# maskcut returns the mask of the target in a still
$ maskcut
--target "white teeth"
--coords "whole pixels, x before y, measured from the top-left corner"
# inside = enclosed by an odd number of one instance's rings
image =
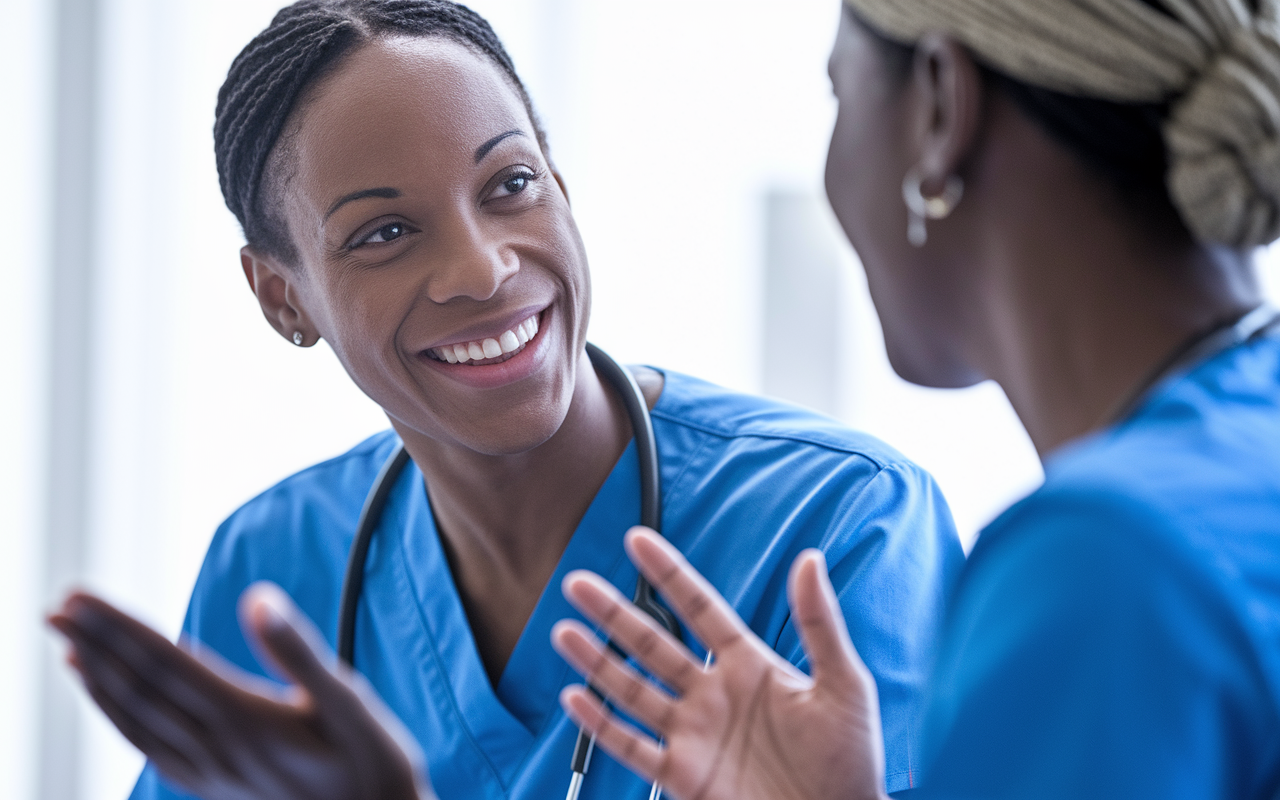
[[[492,359],[517,351],[537,335],[539,328],[537,314],[502,334],[497,338],[488,338],[481,340],[435,348],[431,352],[434,356],[451,364]]]

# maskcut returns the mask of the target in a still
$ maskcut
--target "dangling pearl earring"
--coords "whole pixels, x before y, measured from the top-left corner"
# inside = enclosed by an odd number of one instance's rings
[[[304,339],[303,335],[301,331],[295,331],[292,336],[292,340],[295,345],[300,347],[303,345]]]
[[[919,167],[913,167],[904,178],[902,186],[903,198],[909,213],[909,221],[907,235],[908,242],[916,247],[923,247],[927,240],[926,219],[943,219],[950,215],[963,197],[964,189],[964,181],[958,176],[952,175],[947,178],[942,195],[930,198],[923,197],[921,187],[922,179],[920,175]]]

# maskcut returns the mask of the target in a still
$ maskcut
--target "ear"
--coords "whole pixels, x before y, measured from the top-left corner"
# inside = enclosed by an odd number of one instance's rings
[[[918,42],[913,68],[913,110],[910,124],[920,155],[918,166],[922,180],[922,190],[927,196],[940,193],[949,177],[959,174],[977,144],[984,99],[985,88],[980,70],[966,49],[953,39],[941,34],[928,34]]]
[[[321,338],[300,301],[299,283],[300,279],[298,271],[281,263],[277,258],[263,254],[247,244],[240,251],[242,268],[251,290],[257,297],[266,320],[285,339],[300,346],[311,347]],[[295,334],[301,334],[300,340],[295,338]]]
[[[570,198],[566,183],[561,173],[556,168],[551,167],[550,171],[557,184],[558,184],[567,202],[571,205]]]

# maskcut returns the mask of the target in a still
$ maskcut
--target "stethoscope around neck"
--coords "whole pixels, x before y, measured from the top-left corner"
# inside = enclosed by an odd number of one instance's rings
[[[382,466],[366,498],[358,520],[355,538],[350,550],[340,599],[339,622],[337,642],[339,658],[349,666],[354,666],[354,645],[357,610],[363,587],[368,550],[397,479],[411,459],[402,443]],[[594,368],[612,387],[622,399],[634,433],[640,470],[640,523],[661,533],[662,504],[660,470],[655,435],[646,400],[632,374],[594,344],[586,343],[586,351]],[[638,576],[633,601],[638,607],[652,616],[678,640],[683,641],[680,625],[674,615],[659,602],[654,587],[642,576]],[[594,736],[580,729],[571,762],[572,776],[566,800],[576,800],[588,770],[594,746]],[[649,798],[656,800],[661,796],[661,788],[655,782]]]

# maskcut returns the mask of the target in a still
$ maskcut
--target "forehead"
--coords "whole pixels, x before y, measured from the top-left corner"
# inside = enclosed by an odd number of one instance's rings
[[[477,147],[497,133],[518,129],[534,136],[525,106],[506,74],[492,61],[459,43],[439,37],[374,39],[347,57],[333,74],[320,83],[305,103],[292,132],[290,144],[295,167],[294,180],[305,195],[308,185],[394,185],[402,175],[407,161],[442,168],[464,156],[468,162]]]

